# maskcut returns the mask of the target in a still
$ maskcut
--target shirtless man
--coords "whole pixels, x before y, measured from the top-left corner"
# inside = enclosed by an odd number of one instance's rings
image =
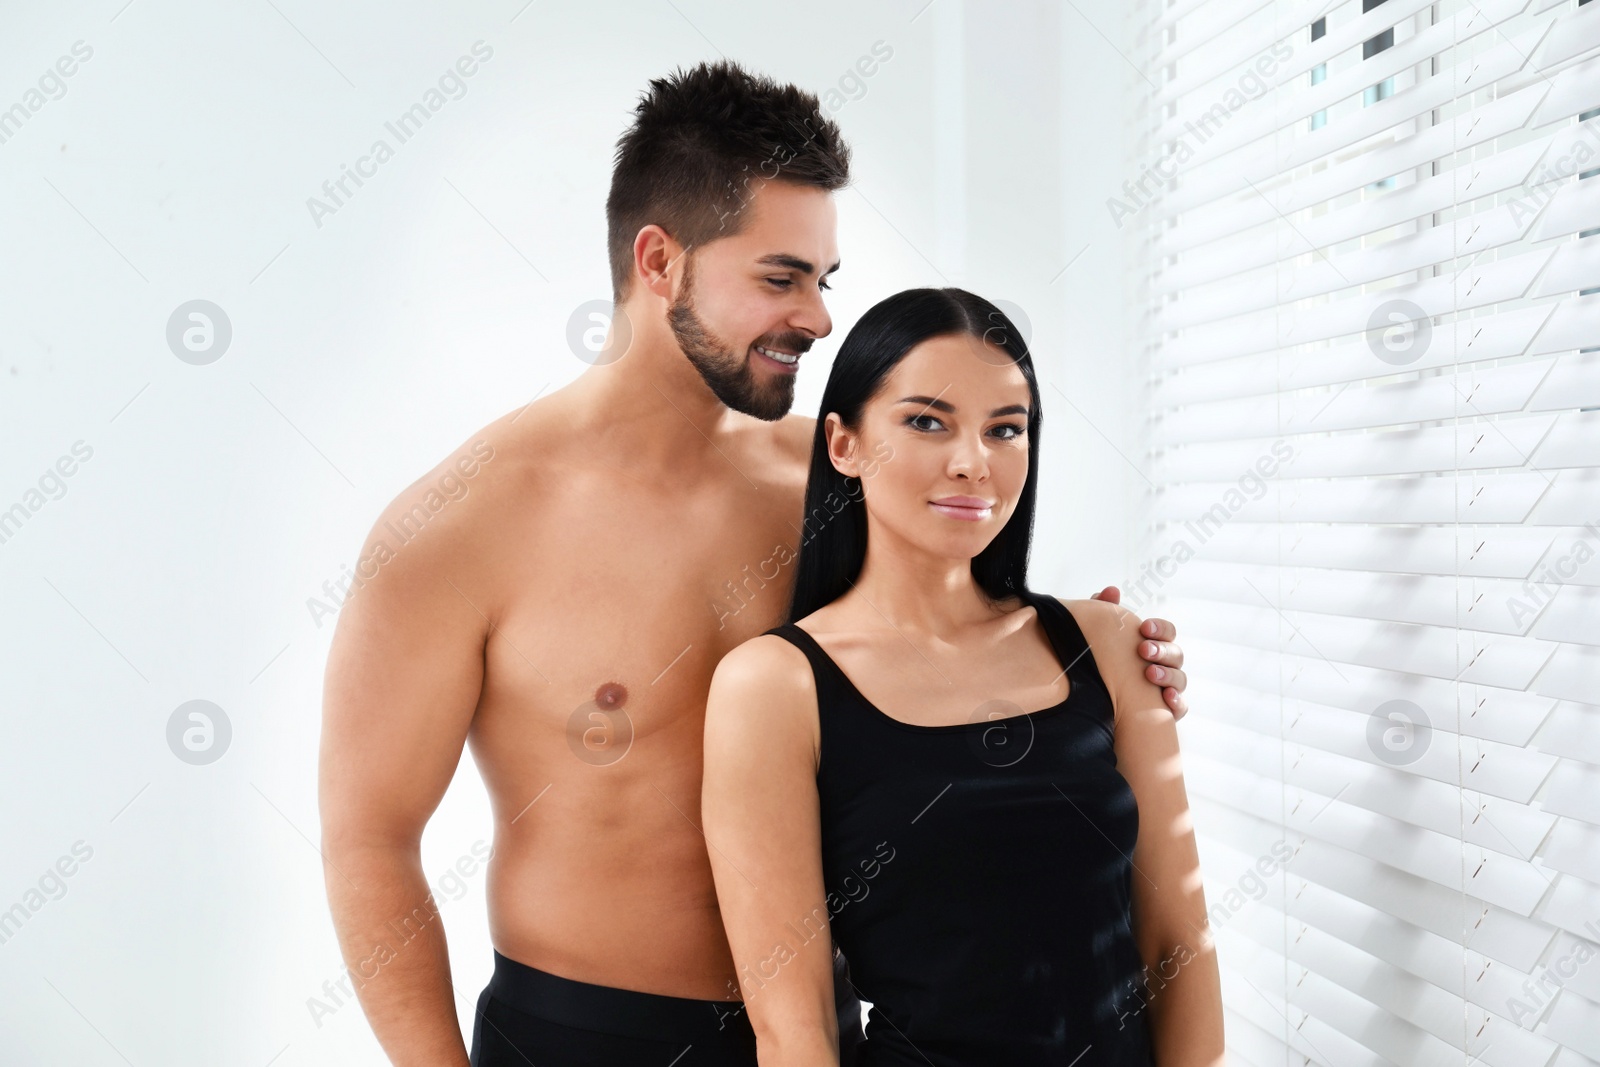
[[[569,385],[488,425],[385,509],[363,547],[355,591],[342,610],[327,666],[319,786],[326,883],[341,947],[368,1020],[393,1064],[435,1067],[655,1063],[663,1067],[756,1063],[700,824],[702,731],[709,681],[721,655],[786,618],[814,419],[789,415],[798,357],[833,328],[821,294],[837,262],[833,192],[847,184],[849,150],[812,95],[720,63],[653,81],[618,149],[607,213],[616,315],[604,356]],[[420,838],[468,744],[490,793],[496,828],[486,887],[496,975],[479,999],[470,1060],[458,1023],[444,933],[420,863]],[[1177,715],[1185,682],[1171,624],[1148,619],[1136,641]],[[843,1036],[857,1005],[842,981]]]

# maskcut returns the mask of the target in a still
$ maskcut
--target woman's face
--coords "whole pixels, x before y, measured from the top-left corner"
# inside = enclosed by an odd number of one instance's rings
[[[825,416],[830,457],[839,471],[860,478],[874,538],[882,531],[939,558],[972,559],[988,545],[1010,519],[1027,477],[1029,460],[1028,423],[1031,392],[1021,371],[1004,349],[964,334],[934,337],[918,345],[889,373],[876,397],[865,405],[857,435],[844,428],[836,413]]]

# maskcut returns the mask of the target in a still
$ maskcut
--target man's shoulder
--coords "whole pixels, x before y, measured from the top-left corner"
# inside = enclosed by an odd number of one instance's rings
[[[782,487],[783,491],[799,494],[804,491],[810,465],[815,419],[803,416],[790,415],[776,421],[766,421],[744,416],[737,417],[738,433],[736,449],[753,465],[748,470],[761,472],[755,480]]]
[[[462,547],[504,503],[513,485],[525,476],[529,466],[519,458],[529,449],[528,437],[539,432],[529,410],[525,426],[514,411],[476,430],[445,454],[431,468],[395,494],[379,516],[373,536],[383,534],[417,546],[430,543],[436,551],[450,552]]]
[[[776,423],[776,432],[785,454],[805,464],[809,464],[816,428],[817,420],[813,417],[801,415],[788,415]]]

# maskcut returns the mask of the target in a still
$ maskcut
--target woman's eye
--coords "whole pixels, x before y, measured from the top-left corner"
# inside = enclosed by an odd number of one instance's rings
[[[937,418],[926,414],[918,414],[910,416],[905,420],[907,425],[910,425],[919,430],[929,431],[942,425]],[[921,420],[926,420],[934,424],[933,428],[920,425]]]
[[[1003,440],[1014,440],[1021,436],[1025,432],[1023,428],[1012,424],[1004,424],[995,428],[996,431],[1012,431],[1009,435],[1002,437]]]

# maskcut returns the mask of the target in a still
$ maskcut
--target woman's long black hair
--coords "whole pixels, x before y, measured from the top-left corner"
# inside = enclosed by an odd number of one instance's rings
[[[969,334],[999,348],[1014,360],[1027,381],[1031,397],[1027,431],[1029,462],[1025,482],[1011,518],[990,544],[972,560],[971,571],[980,589],[994,601],[1027,593],[1026,576],[1035,512],[1041,414],[1039,390],[1026,340],[1007,316],[988,300],[958,288],[904,290],[871,307],[848,333],[833,364],[822,397],[811,456],[795,583],[788,621],[802,619],[845,593],[860,575],[867,547],[867,516],[861,480],[837,472],[829,457],[824,428],[827,413],[836,413],[847,428],[858,431],[864,407],[880,389],[887,375],[915,346],[933,337]]]

